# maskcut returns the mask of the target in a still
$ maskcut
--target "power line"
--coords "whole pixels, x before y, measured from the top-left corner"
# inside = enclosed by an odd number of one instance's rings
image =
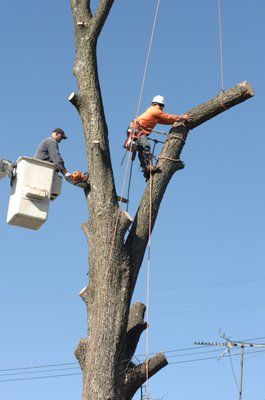
[[[214,282],[207,284],[208,283],[203,284],[189,285],[178,286],[174,287],[164,288],[152,289],[152,292],[156,292],[173,290],[182,289],[191,289],[208,287],[221,286],[238,284],[242,284],[246,283],[264,281],[265,279],[265,278],[253,278],[255,279],[238,280],[228,281],[218,282]],[[139,292],[142,290],[137,290],[135,291]]]
[[[243,371],[244,361],[245,349],[248,348],[265,348],[265,344],[251,343],[253,342],[247,341],[230,340],[230,337],[227,337],[224,332],[219,331],[219,336],[226,341],[222,342],[203,342],[195,343],[197,342],[193,343],[198,345],[215,346],[225,346],[226,350],[222,353],[219,359],[223,358],[228,352],[229,355],[233,374],[238,388],[239,396],[239,400],[242,400],[243,386]],[[232,348],[240,348],[240,382],[238,386],[238,383],[237,383],[233,367],[231,355],[230,353]]]
[[[19,372],[12,372],[1,374],[0,373],[0,377],[4,376],[17,375],[22,375],[33,374],[40,373],[55,372],[62,371],[66,370],[79,369],[79,366],[75,366],[77,367],[64,368],[56,369],[50,369],[46,370],[46,369],[42,371],[38,370],[31,371]]]
[[[210,360],[214,359],[218,360],[220,358],[216,356],[212,356],[214,357],[194,358],[196,359],[186,360],[178,361],[174,362],[170,362],[169,365],[174,364],[181,364],[200,361]],[[263,353],[265,353],[265,350],[257,350],[259,351],[254,351],[246,352],[246,354]],[[232,357],[240,356],[240,353],[235,353],[237,354],[231,354],[231,358]],[[225,358],[229,357],[229,355],[224,355],[224,359]]]
[[[265,303],[258,303],[254,304],[245,304],[239,305],[221,306],[210,308],[202,308],[185,310],[181,311],[178,311],[170,313],[172,315],[180,314],[204,312],[209,312],[227,310],[242,309],[247,308],[264,307],[265,305]]]
[[[4,369],[0,369],[0,372],[10,371],[21,370],[36,369],[45,368],[61,366],[72,365],[76,365],[79,363],[75,362],[71,362],[67,363],[63,363],[51,364],[35,366],[22,367],[12,368]]]
[[[44,376],[26,377],[15,378],[5,379],[0,379],[0,383],[3,382],[26,381],[42,379],[56,378],[82,375],[81,371],[76,373],[58,374]],[[218,356],[215,356],[211,357],[195,358],[188,360],[183,360],[179,361],[169,362],[169,365],[191,363],[210,360],[218,360],[219,358]],[[246,352],[246,354],[263,353],[265,353],[265,350],[258,350],[256,351],[252,351]],[[78,364],[76,363],[65,363],[61,364],[58,365],[65,365]],[[42,373],[51,372],[46,370],[47,371],[36,371],[36,373]],[[240,356],[240,352],[235,354],[231,355],[233,357]],[[37,368],[39,367],[27,367],[23,369],[30,369]],[[16,368],[14,369],[10,369],[13,370],[20,370],[24,368]],[[64,368],[62,369],[54,370],[56,371],[65,370]],[[16,374],[18,375],[19,374],[23,374],[23,372],[20,372]],[[206,352],[199,352],[198,354],[202,354]],[[180,349],[175,350],[180,352]],[[228,358],[228,355],[223,356]],[[45,369],[45,366],[40,367]],[[5,374],[2,376],[8,375],[10,374]],[[59,364],[55,364],[53,365],[57,365]],[[31,372],[27,372],[25,373],[29,373]],[[16,375],[15,372],[14,375]]]
[[[20,367],[8,368],[0,369],[0,372],[16,371],[29,370],[36,369],[40,369],[56,367],[61,367],[73,365],[74,366],[78,366],[78,362],[67,362],[65,363],[44,364],[33,366]],[[194,350],[194,345],[193,347],[189,347],[173,349],[165,350],[164,352],[165,354],[172,353],[177,353],[185,351]],[[264,337],[258,337],[252,338],[242,339],[242,341],[252,341],[265,339],[265,335]],[[218,350],[206,350],[208,351],[196,352],[198,354],[202,354],[210,352],[214,352]],[[211,346],[207,346],[203,345],[205,346],[196,346],[197,349],[204,349],[209,347]],[[134,356],[137,357],[145,357],[145,354],[138,354]],[[151,352],[148,354],[153,355],[157,354],[157,352]],[[188,353],[186,356],[195,354],[195,352],[191,353]],[[174,356],[168,356],[171,357],[177,357],[177,355],[172,355]],[[64,370],[64,368],[60,369],[57,370]],[[252,351],[248,353],[255,353]],[[263,351],[258,351],[261,352]],[[184,355],[179,355],[182,356]]]
[[[63,374],[54,375],[44,376],[35,377],[21,378],[15,378],[0,380],[0,383],[3,382],[22,381],[31,380],[45,379],[50,378],[56,378],[70,376],[82,375],[80,371],[79,373]]]

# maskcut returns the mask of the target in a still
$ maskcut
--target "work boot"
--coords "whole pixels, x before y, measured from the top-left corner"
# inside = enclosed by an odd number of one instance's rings
[[[155,173],[160,171],[159,167],[155,165],[148,165],[148,167],[147,165],[143,171],[143,174],[146,179],[146,181],[148,181],[150,177],[150,174],[154,175]]]

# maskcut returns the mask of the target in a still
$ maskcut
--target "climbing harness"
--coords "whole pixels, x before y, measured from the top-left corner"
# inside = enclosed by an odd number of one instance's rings
[[[123,146],[127,151],[132,152],[132,161],[134,161],[136,154],[136,153],[138,146],[138,141],[141,136],[142,135],[146,132],[143,127],[142,128],[138,122],[132,121],[128,128],[127,133],[127,138]]]
[[[132,156],[131,160],[134,161],[136,156],[136,153],[138,149],[138,141],[143,133],[144,135],[147,131],[137,123],[133,121],[128,128],[127,133],[127,138],[123,146],[126,150],[120,165],[122,166],[124,160],[126,155],[127,151],[132,152]],[[149,133],[154,132],[163,135],[167,137],[169,136],[167,132],[153,129],[149,131],[151,132]],[[166,143],[155,139],[152,139],[148,137],[148,140],[154,141],[157,145],[157,143]]]

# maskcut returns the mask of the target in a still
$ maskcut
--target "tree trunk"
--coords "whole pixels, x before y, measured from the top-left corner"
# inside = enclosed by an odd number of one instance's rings
[[[71,0],[71,5],[74,23],[76,40],[76,57],[74,72],[78,85],[78,93],[72,93],[69,99],[79,113],[84,129],[90,181],[90,191],[85,193],[89,212],[89,222],[82,226],[88,241],[89,255],[89,286],[80,293],[86,305],[88,325],[88,337],[80,340],[75,353],[83,373],[83,400],[129,400],[145,381],[146,375],[150,377],[167,364],[165,356],[160,353],[140,365],[136,365],[132,360],[141,334],[146,328],[144,320],[145,306],[139,303],[133,304],[130,308],[133,291],[148,241],[149,209],[150,205],[150,186],[152,190],[151,205],[152,209],[151,220],[153,228],[164,193],[173,174],[184,166],[178,161],[189,130],[231,107],[254,95],[249,83],[244,82],[200,106],[196,107],[190,111],[194,116],[194,121],[187,125],[177,124],[172,128],[162,151],[159,162],[160,172],[153,176],[148,184],[126,241],[125,236],[132,221],[129,215],[119,209],[110,156],[107,130],[99,82],[96,53],[97,39],[115,0],[100,0],[97,10],[93,16],[90,7],[90,0]]]

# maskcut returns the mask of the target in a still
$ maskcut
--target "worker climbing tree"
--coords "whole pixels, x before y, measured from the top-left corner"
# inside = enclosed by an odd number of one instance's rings
[[[108,129],[105,117],[98,73],[96,49],[98,39],[113,5],[115,0],[99,0],[97,8],[93,14],[88,0],[71,0],[76,42],[76,56],[74,71],[78,86],[77,92],[70,95],[69,100],[75,107],[83,124],[90,177],[90,190],[86,195],[89,220],[83,226],[89,248],[88,286],[81,294],[86,306],[88,323],[88,336],[80,340],[75,352],[83,374],[83,391],[82,400],[130,400],[147,379],[167,365],[167,360],[163,353],[159,353],[149,358],[142,364],[138,365],[133,362],[133,356],[142,332],[148,327],[144,319],[145,305],[141,303],[131,304],[132,296],[151,232],[154,226],[162,199],[168,184],[175,172],[183,168],[179,158],[189,131],[221,113],[253,96],[253,89],[249,83],[243,82],[198,106],[194,107],[182,116],[171,116],[161,120],[159,116],[163,117],[163,99],[154,99],[151,109],[137,118],[130,128],[137,137],[139,154],[144,174],[147,179],[152,171],[147,169],[147,164],[150,159],[150,149],[144,141],[157,122],[173,124],[158,160],[157,167],[160,171],[151,176],[142,197],[136,215],[132,217],[120,208],[115,185],[108,139]],[[148,113],[154,110],[151,120],[148,124]],[[138,128],[143,133],[139,136]]]
[[[140,163],[144,177],[148,180],[151,174],[159,171],[158,167],[149,162],[152,160],[150,145],[147,138],[151,133],[154,127],[158,124],[172,125],[176,122],[191,122],[193,119],[192,115],[186,114],[182,116],[174,115],[163,112],[165,104],[163,96],[157,95],[153,99],[150,107],[142,114],[132,121],[127,131],[128,137],[125,143],[125,148],[130,151],[138,151]]]

